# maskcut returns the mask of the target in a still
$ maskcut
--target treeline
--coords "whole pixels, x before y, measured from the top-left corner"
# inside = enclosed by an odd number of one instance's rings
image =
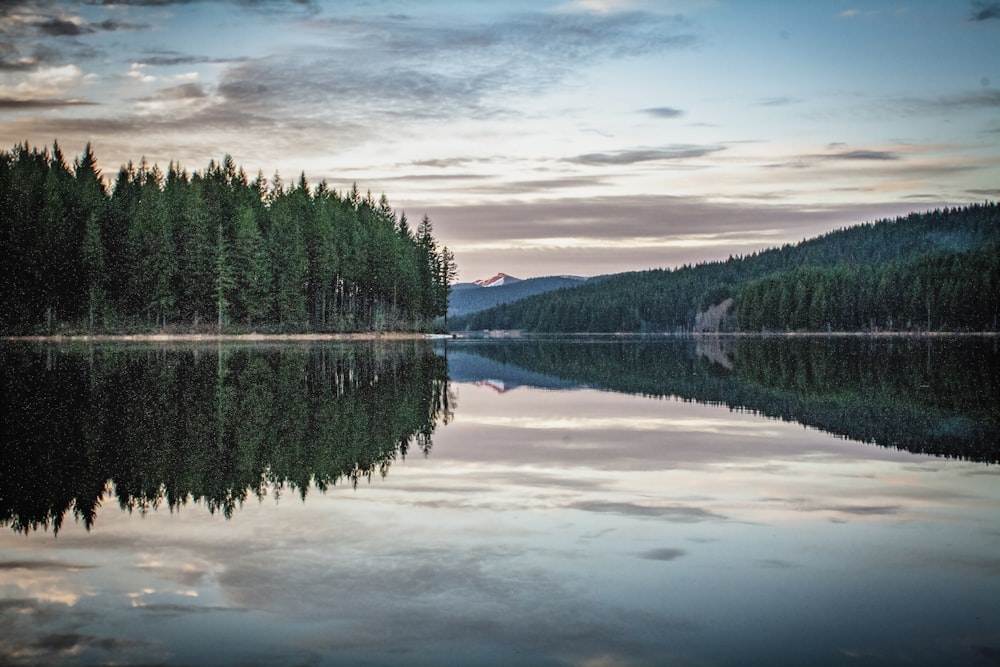
[[[614,340],[609,341],[549,340],[490,342],[462,342],[462,350],[505,364],[594,388],[653,397],[675,397],[808,425],[856,441],[917,453],[992,463],[1000,463],[1000,382],[995,371],[1000,359],[995,341],[988,339],[922,338],[896,339],[805,337],[792,339],[769,337],[724,337],[721,348],[707,347],[707,342],[720,339]]]
[[[145,162],[122,166],[111,188],[106,187],[90,145],[70,167],[56,142],[50,152],[23,144],[0,153],[0,244],[3,264],[0,291],[0,331],[6,334],[52,333],[68,330],[116,332],[156,329],[192,331],[215,330],[322,331],[390,330],[425,330],[446,313],[450,284],[456,273],[452,252],[438,246],[427,216],[413,229],[403,213],[397,217],[384,194],[378,201],[354,188],[344,195],[324,184],[311,187],[303,173],[296,185],[286,186],[276,174],[269,182],[261,173],[253,181],[229,156],[192,175],[172,162],[166,172]]]
[[[795,244],[716,262],[610,276],[575,287],[539,295],[451,320],[452,329],[516,329],[552,333],[587,332],[689,332],[697,330],[762,331],[826,330],[869,331],[874,329],[969,331],[996,330],[1000,298],[1000,206],[990,202],[959,208],[950,208],[854,226]],[[705,325],[705,313],[713,306],[733,304],[715,323]]]
[[[748,331],[789,329],[794,330],[952,330],[997,331],[1000,308],[1000,244],[995,243],[966,253],[935,253],[910,260],[894,261],[870,266],[851,264],[831,268],[803,267],[750,282],[736,291],[732,315],[721,327]]]
[[[0,523],[20,532],[51,528],[57,533],[68,512],[90,529],[105,494],[113,492],[122,509],[178,508],[194,500],[229,517],[245,500],[290,489],[304,498],[310,486],[322,489],[387,473],[391,463],[414,447],[428,454],[436,425],[451,418],[446,362],[421,340],[390,345],[361,343],[342,346],[289,347],[119,348],[61,348],[8,344],[1,349],[4,448],[0,452]]]

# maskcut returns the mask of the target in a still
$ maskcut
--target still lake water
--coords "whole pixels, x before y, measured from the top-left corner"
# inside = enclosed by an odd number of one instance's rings
[[[0,665],[71,665],[1000,665],[1000,356],[996,339],[868,340],[746,339],[715,341],[479,341],[223,346],[2,344],[3,432],[0,483]]]

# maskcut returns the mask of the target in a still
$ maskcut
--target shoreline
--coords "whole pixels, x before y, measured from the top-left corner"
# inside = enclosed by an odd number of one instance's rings
[[[886,331],[864,332],[841,331],[753,332],[673,332],[537,333],[514,330],[494,330],[481,332],[451,332],[444,334],[405,332],[306,333],[294,334],[268,334],[264,333],[230,334],[159,333],[143,334],[68,334],[9,336],[0,336],[1,342],[100,343],[131,342],[162,343],[243,342],[324,342],[437,340],[442,339],[469,340],[511,340],[567,338],[623,339],[678,338],[913,338],[1000,337],[999,331],[968,332],[912,331]]]
[[[460,339],[493,339],[497,340],[510,339],[553,338],[567,337],[572,338],[614,338],[618,339],[635,338],[734,338],[738,337],[765,338],[895,338],[1000,337],[1000,331],[962,332],[928,331],[881,331],[867,332],[845,331],[798,331],[784,332],[780,331],[750,332],[617,332],[591,333],[587,332],[567,333],[538,333],[515,330],[493,330],[489,331],[454,332],[448,336]]]
[[[434,338],[437,334],[396,332],[360,332],[353,333],[263,334],[259,333],[239,334],[194,334],[176,333],[144,334],[65,334],[18,336],[2,336],[0,340],[7,342],[261,342],[346,341],[405,340],[428,340]]]

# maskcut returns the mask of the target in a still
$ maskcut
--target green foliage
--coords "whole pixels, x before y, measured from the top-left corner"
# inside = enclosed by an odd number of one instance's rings
[[[190,175],[172,162],[166,174],[146,163],[122,165],[109,192],[105,187],[90,145],[70,169],[57,145],[42,152],[25,144],[0,153],[0,239],[3,251],[0,288],[0,332],[7,334],[51,333],[77,329],[114,332],[151,330],[204,331],[232,327],[287,331],[428,330],[445,312],[455,262],[447,250],[439,252],[428,221],[421,235],[414,235],[403,218],[398,220],[386,197],[360,196],[356,187],[345,197],[322,184],[312,189],[303,174],[295,187],[286,188],[277,176],[270,185],[260,176],[252,183],[230,156]]]
[[[1000,243],[994,242],[977,249],[959,253],[939,252],[873,265],[846,265],[829,268],[803,267],[749,282],[740,288],[735,299],[735,316],[742,329],[751,331],[792,329],[831,330],[958,330],[984,331],[996,330],[1000,295]],[[775,294],[792,295],[790,299],[779,298],[777,308],[762,308],[757,304],[774,302]]]
[[[739,257],[675,269],[626,273],[588,281],[581,286],[555,291],[452,319],[453,329],[520,329],[546,333],[592,332],[688,332],[694,329],[698,314],[730,297],[734,299],[730,313],[722,322],[722,330],[760,331],[831,330],[997,330],[1000,290],[1000,205],[990,203],[940,210],[851,227],[796,244]]]

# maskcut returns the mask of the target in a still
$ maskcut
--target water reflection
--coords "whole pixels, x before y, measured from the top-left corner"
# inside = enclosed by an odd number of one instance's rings
[[[904,339],[735,337],[722,339],[637,341],[633,340],[593,340],[464,341],[449,348],[449,363],[453,377],[476,380],[507,391],[523,385],[555,389],[590,387],[651,397],[676,397],[812,426],[852,440],[914,452],[993,463],[1000,462],[1000,358],[996,339]]]
[[[322,490],[343,480],[354,482],[377,473],[384,475],[392,462],[414,446],[427,454],[436,423],[450,419],[450,407],[445,360],[421,343],[294,347],[121,348],[112,346],[63,348],[44,345],[6,345],[2,348],[4,449],[0,467],[0,523],[21,531],[50,527],[57,533],[68,511],[90,528],[103,496],[112,489],[122,509],[143,511],[162,505],[175,509],[192,499],[228,516],[251,495],[260,497],[272,489],[292,488],[304,497],[311,484]]]
[[[466,665],[988,665],[1000,651],[1000,531],[1000,470],[998,466],[844,442],[822,431],[710,402],[754,405],[763,387],[786,392],[776,374],[741,372],[740,349],[602,344],[607,351],[558,352],[512,347],[509,355],[448,343],[449,382],[444,385],[443,358],[416,344],[413,353],[377,347],[223,349],[221,369],[216,349],[98,348],[91,352],[30,348],[31,395],[48,401],[43,409],[18,399],[37,419],[78,407],[128,418],[80,417],[67,420],[94,451],[32,445],[38,457],[96,468],[94,493],[125,478],[134,489],[164,488],[159,502],[168,507],[168,458],[178,457],[176,492],[214,503],[219,487],[250,497],[235,520],[197,508],[142,513],[106,507],[93,531],[82,521],[65,521],[55,539],[50,532],[0,530],[0,665],[100,664],[201,665],[297,664]],[[74,471],[73,465],[30,464],[18,453],[5,466],[0,491],[57,488],[49,471]],[[431,455],[400,458],[393,419],[416,447],[424,427],[436,425]],[[253,502],[260,473],[297,490],[279,502]],[[330,443],[314,434],[336,419],[360,425]],[[314,484],[343,481],[300,502],[305,470]],[[115,434],[127,434],[149,463],[109,443]],[[128,411],[112,393],[131,387],[145,391]],[[200,405],[182,409],[159,404],[192,393]],[[196,445],[162,444],[176,433],[199,434]],[[158,409],[187,424],[168,427],[153,420]],[[67,488],[85,487],[83,474],[68,475]],[[76,442],[50,424],[42,434]],[[649,398],[624,391],[627,384],[648,394],[681,398]],[[643,363],[661,384],[641,379]],[[393,464],[387,477],[378,476],[383,459]],[[59,386],[69,368],[73,392]],[[212,461],[208,466],[188,465],[185,457]],[[411,396],[402,377],[418,378]],[[559,361],[575,369],[559,378]],[[104,502],[119,503],[111,488]],[[877,350],[868,359],[892,358]]]

